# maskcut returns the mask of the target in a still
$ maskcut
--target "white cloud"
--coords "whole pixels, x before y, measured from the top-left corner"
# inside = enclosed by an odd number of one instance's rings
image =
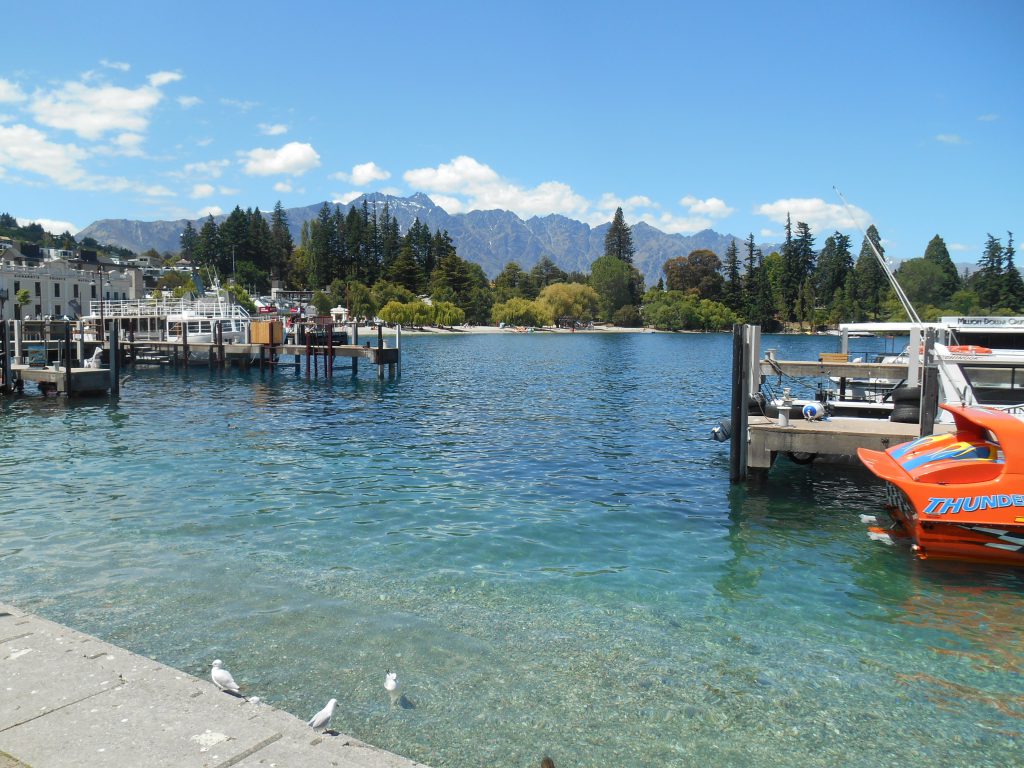
[[[127,63],[121,62],[110,61],[106,59],[101,59],[100,64],[104,67],[125,72],[130,71],[131,65]]]
[[[690,213],[715,218],[723,218],[732,214],[735,210],[730,207],[721,199],[714,197],[702,200],[692,196],[685,196],[679,201],[682,206],[687,207]]]
[[[309,143],[290,142],[278,149],[268,149],[260,148],[238,153],[246,159],[244,167],[244,172],[249,175],[267,175],[286,174],[298,176],[320,165],[320,156]]]
[[[216,190],[214,186],[209,184],[197,184],[193,186],[191,193],[191,197],[196,199],[201,198],[209,197],[215,194]]]
[[[949,251],[960,252],[966,252],[974,250],[972,246],[964,244],[958,243],[948,243],[947,247]]]
[[[288,126],[281,124],[271,124],[261,123],[257,126],[262,134],[272,136],[285,134],[288,130]]]
[[[136,89],[131,89],[107,85],[91,87],[79,82],[69,82],[62,87],[48,92],[40,91],[33,96],[29,108],[38,123],[51,127],[72,131],[83,138],[93,140],[110,131],[142,132],[148,127],[148,113],[162,98],[161,90],[152,86],[142,86]]]
[[[709,218],[698,216],[685,217],[673,215],[669,213],[654,214],[650,213],[644,213],[639,216],[639,220],[670,234],[692,233],[711,228],[712,223]]]
[[[133,133],[122,133],[113,139],[111,143],[113,154],[124,156],[137,157],[143,156],[143,152],[141,148],[144,138],[141,134]]]
[[[177,98],[177,103],[184,109],[189,109],[203,102],[199,97],[191,96],[181,96]]]
[[[961,136],[954,134],[939,134],[935,136],[935,140],[941,143],[957,145],[965,143]]]
[[[11,103],[23,101],[27,98],[19,85],[0,77],[0,103]]]
[[[222,98],[219,102],[224,105],[234,107],[243,112],[248,111],[257,106],[258,106],[258,102],[253,101]]]
[[[357,198],[364,193],[357,191],[351,191],[346,193],[333,193],[332,198],[332,202],[337,204],[346,205]]]
[[[818,198],[790,198],[760,205],[753,212],[767,217],[778,224],[785,224],[788,212],[794,227],[798,222],[807,223],[813,231],[821,232],[862,227],[866,228],[871,222],[871,214],[856,206],[850,206],[849,211],[841,205],[828,203]]]
[[[129,188],[133,189],[141,194],[152,197],[175,197],[176,195],[173,191],[162,185],[152,185],[130,184]]]
[[[459,192],[468,192],[501,182],[498,174],[489,167],[468,156],[459,156],[449,163],[440,165],[436,168],[425,168],[409,170],[403,176],[406,182],[414,187],[431,191],[452,193]]]
[[[197,213],[195,218],[204,218],[211,215],[215,217],[221,215],[224,211],[218,206],[209,206],[199,210]]]
[[[995,121],[999,119],[999,115],[995,113],[989,113],[978,116],[977,120],[987,122]]]
[[[44,176],[62,186],[74,186],[83,180],[85,173],[78,163],[89,157],[89,153],[73,144],[60,144],[52,142],[39,130],[21,124],[17,124],[9,127],[0,125],[0,169],[11,168]]]
[[[73,234],[81,231],[81,228],[72,223],[67,221],[55,220],[44,218],[26,218],[16,217],[18,224],[23,227],[33,223],[38,224],[46,231],[52,234],[59,235],[65,232],[69,232]]]
[[[781,233],[776,231],[769,228],[763,228],[758,232],[762,238],[772,238],[781,237]]]
[[[200,176],[217,179],[221,177],[224,169],[230,165],[230,161],[226,160],[215,160],[213,161],[200,162],[185,164],[182,174],[174,174],[181,176]]]
[[[239,195],[240,189],[220,186],[218,188],[219,193],[226,196]]]
[[[579,216],[585,215],[590,203],[564,183],[553,181],[544,182],[532,188],[524,188],[503,179],[491,168],[467,156],[459,156],[450,162],[436,167],[409,170],[402,176],[409,185],[432,195],[436,193],[461,195],[469,198],[466,204],[469,210],[505,209],[513,211],[523,218],[554,213]]]
[[[450,214],[462,213],[466,211],[466,207],[463,201],[451,196],[435,194],[431,194],[430,197],[433,202]]]
[[[148,76],[148,81],[152,87],[157,88],[172,82],[180,81],[183,77],[180,73],[165,71],[161,71]]]
[[[288,182],[282,182],[284,181],[275,183],[273,187],[274,191],[282,193],[287,193],[292,192],[292,185]]]
[[[115,192],[131,191],[149,197],[173,197],[176,193],[161,185],[147,185],[121,177],[91,176],[79,165],[93,154],[73,144],[61,144],[50,141],[40,130],[20,124],[7,127],[0,125],[0,176],[4,175],[8,168],[43,176],[60,187],[92,191]],[[110,148],[104,148],[108,155]]]
[[[354,165],[350,173],[342,172],[336,172],[328,177],[337,180],[348,181],[358,186],[364,186],[378,180],[385,180],[391,177],[391,173],[381,168],[374,162],[370,161],[365,163]]]
[[[602,219],[601,223],[606,220],[610,221],[616,209],[622,208],[625,216],[639,208],[644,208],[657,207],[647,196],[639,195],[632,196],[628,198],[620,198],[611,193],[604,193],[596,205],[596,208],[601,212],[601,216],[607,216],[607,218]]]

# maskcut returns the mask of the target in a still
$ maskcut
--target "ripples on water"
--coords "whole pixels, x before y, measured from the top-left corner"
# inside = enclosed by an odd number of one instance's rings
[[[203,677],[220,656],[249,690],[305,719],[335,694],[339,729],[435,766],[533,766],[545,752],[560,766],[907,766],[1020,764],[1023,703],[1022,581],[1018,574],[912,561],[905,552],[868,541],[857,514],[879,510],[880,488],[861,471],[779,465],[766,489],[729,488],[727,447],[708,440],[708,428],[727,412],[730,339],[720,335],[533,336],[408,338],[401,380],[378,382],[372,368],[325,383],[285,374],[137,371],[119,401],[71,403],[29,397],[2,404],[4,460],[0,473],[0,598]],[[413,709],[391,709],[382,687],[385,668],[397,669]],[[809,358],[830,339],[785,339],[778,345]]]

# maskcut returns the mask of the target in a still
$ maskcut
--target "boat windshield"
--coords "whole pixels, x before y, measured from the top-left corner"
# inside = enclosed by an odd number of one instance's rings
[[[1024,403],[1024,365],[1004,365],[998,366],[961,364],[960,367],[972,389],[978,402],[982,404],[1003,405],[1010,405]]]

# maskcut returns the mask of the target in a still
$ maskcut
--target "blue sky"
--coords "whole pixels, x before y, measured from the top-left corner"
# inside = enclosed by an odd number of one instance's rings
[[[302,2],[70,3],[6,5],[0,78],[0,211],[75,232],[99,218],[175,219],[250,207],[299,206],[326,200],[345,202],[362,192],[426,193],[450,212],[503,207],[528,216],[558,213],[597,225],[622,206],[630,223],[645,221],[668,232],[692,233],[703,228],[766,240],[779,239],[786,213],[810,224],[819,244],[836,228],[860,238],[858,226],[876,223],[892,258],[919,257],[933,234],[942,234],[957,261],[976,262],[987,234],[1024,233],[1024,2],[725,2],[712,5],[681,2]],[[837,185],[855,209],[855,225],[832,188]]]

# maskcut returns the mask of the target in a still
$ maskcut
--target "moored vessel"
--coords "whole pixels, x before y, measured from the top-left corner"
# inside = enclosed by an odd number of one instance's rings
[[[880,451],[858,448],[858,457],[871,472],[886,482],[886,507],[893,525],[872,530],[873,535],[908,540],[919,558],[944,558],[1024,566],[1024,421],[998,408],[940,405],[952,416],[955,424],[954,432],[930,435]]]

